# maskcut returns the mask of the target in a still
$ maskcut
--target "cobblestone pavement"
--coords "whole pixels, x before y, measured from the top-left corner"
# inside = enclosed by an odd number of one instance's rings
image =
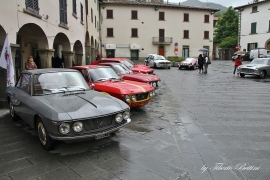
[[[53,179],[82,180],[106,179],[145,180],[171,179],[180,180],[210,180],[259,179],[265,180],[270,179],[270,120],[269,116],[270,112],[270,78],[260,79],[253,77],[241,78],[233,74],[233,63],[229,61],[212,61],[207,74],[201,74],[196,70],[178,70],[177,66],[170,69],[155,69],[156,74],[162,79],[162,86],[157,90],[156,95],[144,108],[131,110],[132,123],[121,130],[113,137],[96,141],[91,141],[72,143],[59,142],[55,150],[49,151],[43,150],[39,144],[36,132],[22,121],[13,122],[9,116],[7,109],[0,109],[0,180],[14,179],[13,180],[35,179],[49,180]]]

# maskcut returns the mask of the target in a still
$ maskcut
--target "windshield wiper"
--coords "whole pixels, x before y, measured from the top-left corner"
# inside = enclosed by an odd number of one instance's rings
[[[99,79],[94,82],[96,82],[109,80],[109,78],[99,78]]]

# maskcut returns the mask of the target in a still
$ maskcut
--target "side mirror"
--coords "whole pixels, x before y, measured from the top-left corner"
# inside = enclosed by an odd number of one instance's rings
[[[92,90],[94,90],[95,85],[93,84],[92,84],[88,87]]]

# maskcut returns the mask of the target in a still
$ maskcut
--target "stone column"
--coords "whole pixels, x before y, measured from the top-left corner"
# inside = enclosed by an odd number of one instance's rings
[[[93,48],[91,48],[91,63],[94,62],[96,57],[94,56],[96,56],[95,51],[95,49]]]
[[[89,46],[85,46],[85,64],[88,65],[90,64],[91,60],[91,47]]]
[[[38,50],[41,61],[41,68],[52,68],[52,61],[51,59],[55,50],[53,49],[38,49],[37,52]]]
[[[72,51],[62,51],[64,59],[64,67],[66,68],[70,68],[72,66],[72,62],[74,59],[74,52]]]
[[[75,54],[75,64],[78,65],[82,65],[83,61],[82,63],[83,59],[83,54]]]

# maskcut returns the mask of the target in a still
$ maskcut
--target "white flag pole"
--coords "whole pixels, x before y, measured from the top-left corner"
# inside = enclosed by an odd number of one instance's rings
[[[8,34],[7,33],[5,40],[1,54],[0,59],[0,66],[6,69],[7,69],[7,86],[13,86],[15,85],[14,78],[14,68],[13,64],[12,55]]]

